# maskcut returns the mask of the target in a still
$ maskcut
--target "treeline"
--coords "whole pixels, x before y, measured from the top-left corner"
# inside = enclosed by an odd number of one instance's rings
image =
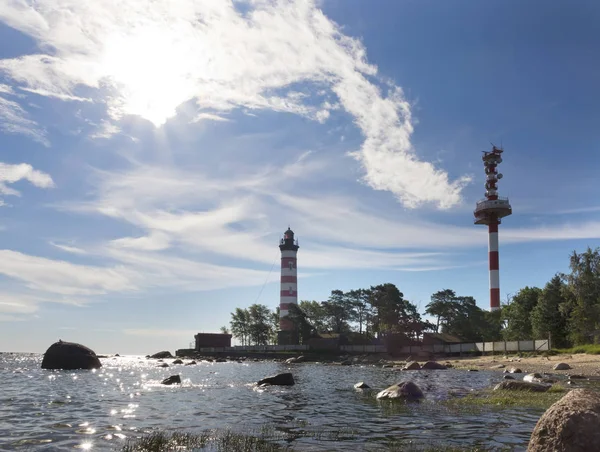
[[[588,249],[580,254],[573,252],[570,257],[569,274],[556,274],[543,288],[533,287],[526,287],[513,296],[511,302],[502,308],[502,318],[505,324],[502,333],[505,340],[514,340],[551,337],[552,346],[557,348],[594,343],[600,343],[600,249]]]
[[[495,313],[491,314],[478,308],[473,297],[458,296],[451,290],[443,290],[432,295],[431,302],[427,307],[426,313],[436,317],[436,324],[422,318],[415,304],[405,299],[403,294],[394,284],[388,283],[367,288],[347,291],[334,290],[326,301],[300,301],[298,306],[291,305],[287,318],[293,323],[298,334],[300,343],[305,343],[309,338],[320,334],[335,333],[353,337],[355,341],[364,343],[390,335],[394,335],[416,341],[422,338],[423,333],[439,331],[455,335],[467,341],[496,339],[500,333],[500,316]],[[246,309],[237,308],[231,315],[230,330],[232,335],[244,345],[264,345],[276,343],[279,326],[279,308],[271,312],[267,306],[255,304]]]
[[[425,332],[447,333],[467,342],[502,340],[523,340],[551,338],[553,348],[559,348],[600,342],[600,248],[593,250],[589,248],[582,254],[573,252],[570,257],[570,274],[557,273],[543,288],[527,287],[520,290],[495,313],[480,309],[473,297],[457,295],[453,290],[447,289],[434,293],[424,312],[432,318],[433,322],[422,318],[415,304],[407,300],[397,287],[390,283],[348,291],[334,290],[326,301],[300,301],[298,306],[291,306],[287,317],[295,326],[301,343],[318,334],[335,333],[344,334],[364,343],[390,335],[404,336],[408,340],[419,340]],[[237,308],[231,315],[230,332],[244,345],[276,344],[279,327],[279,307],[272,311],[267,306],[255,304],[246,309]]]

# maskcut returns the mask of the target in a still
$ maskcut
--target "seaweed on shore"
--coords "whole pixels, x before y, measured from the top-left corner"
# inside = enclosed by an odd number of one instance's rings
[[[564,396],[567,390],[562,386],[555,384],[546,392],[539,392],[508,390],[497,390],[487,389],[471,393],[465,396],[448,399],[445,403],[450,407],[461,408],[508,407],[522,407],[543,409],[547,409],[554,403]]]

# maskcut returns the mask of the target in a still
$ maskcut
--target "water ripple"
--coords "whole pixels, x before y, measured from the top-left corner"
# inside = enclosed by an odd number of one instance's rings
[[[131,357],[103,360],[104,367],[96,371],[49,371],[40,369],[41,355],[1,354],[0,359],[0,375],[4,383],[0,406],[0,449],[19,450],[112,450],[131,436],[162,428],[200,430],[225,427],[258,431],[267,423],[287,438],[291,445],[303,450],[355,450],[363,443],[383,443],[391,439],[442,442],[455,445],[487,445],[493,447],[523,448],[541,412],[527,409],[489,410],[475,415],[458,411],[438,402],[454,394],[462,394],[497,383],[503,376],[490,372],[468,373],[456,370],[406,373],[368,366],[345,367],[309,364],[294,366],[292,370],[298,384],[293,387],[274,387],[258,388],[251,384],[262,377],[287,370],[289,366],[278,363],[199,363],[195,366],[155,367],[157,362]],[[382,388],[407,378],[413,379],[426,393],[426,401],[415,404],[394,404],[375,400],[373,391],[357,392],[351,387],[358,381],[365,381],[374,388]],[[183,385],[163,386],[159,382],[176,372],[181,375]],[[321,433],[317,437],[307,437],[306,432],[326,432],[343,431],[332,439]]]

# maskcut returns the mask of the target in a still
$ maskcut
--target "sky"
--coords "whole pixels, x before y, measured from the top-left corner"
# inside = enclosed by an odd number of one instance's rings
[[[600,102],[600,5],[597,1],[509,0],[371,0],[157,0],[150,3],[140,0],[1,0],[0,5],[0,350],[42,352],[58,338],[85,344],[100,353],[143,354],[189,347],[196,332],[218,332],[235,308],[261,303],[273,309],[279,304],[279,240],[289,224],[298,237],[299,299],[323,301],[333,289],[350,290],[391,281],[423,312],[433,292],[448,288],[475,297],[480,308],[489,309],[486,227],[473,225],[473,207],[485,194],[481,154],[495,144],[505,148],[498,194],[509,197],[514,211],[500,226],[500,283],[503,302],[524,286],[542,286],[557,272],[567,271],[569,253],[597,246],[600,235],[599,168]]]

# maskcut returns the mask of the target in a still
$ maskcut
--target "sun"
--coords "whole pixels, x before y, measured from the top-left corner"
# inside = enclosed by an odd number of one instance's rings
[[[100,61],[100,69],[108,83],[117,90],[119,97],[115,103],[119,114],[127,114],[138,115],[150,121],[158,127],[165,123],[168,118],[175,116],[177,107],[194,96],[194,78],[197,52],[192,51],[188,42],[173,29],[167,29],[156,26],[136,27],[126,33],[115,34],[106,40],[103,55]]]

